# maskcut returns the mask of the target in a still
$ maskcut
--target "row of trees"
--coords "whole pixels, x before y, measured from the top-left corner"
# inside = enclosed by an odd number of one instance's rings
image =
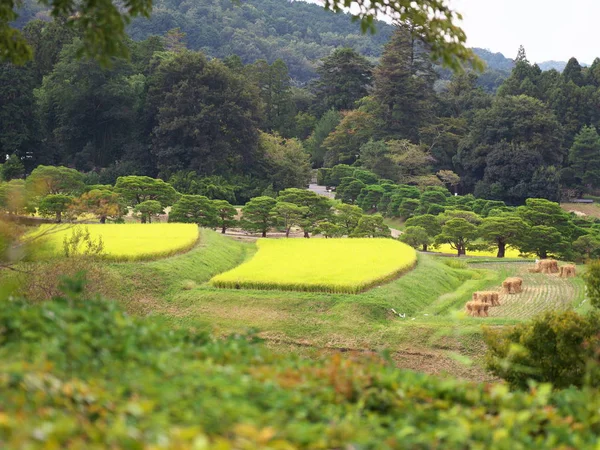
[[[534,254],[541,259],[554,255],[566,259],[587,259],[600,257],[600,223],[596,220],[579,219],[561,209],[559,205],[544,199],[528,199],[525,205],[516,208],[503,206],[484,208],[480,215],[466,208],[456,207],[449,208],[439,215],[425,214],[416,214],[407,220],[401,240],[414,247],[426,250],[433,245],[448,244],[456,251],[458,256],[465,255],[468,250],[487,250],[496,249],[498,257],[504,257],[508,246],[518,249],[523,253]]]
[[[114,185],[85,185],[83,174],[71,168],[48,166],[39,166],[24,180],[16,179],[0,184],[0,209],[8,214],[36,214],[52,218],[57,222],[73,220],[86,215],[93,215],[101,223],[122,221],[123,216],[131,212],[139,218],[142,223],[151,223],[156,216],[164,214],[167,207],[171,207],[168,218],[172,222],[185,222],[207,227],[220,228],[224,234],[228,228],[235,226],[266,236],[268,231],[273,228],[283,229],[288,237],[292,227],[300,227],[308,238],[313,233],[322,234],[326,237],[349,236],[389,236],[390,232],[380,215],[366,215],[359,207],[332,201],[305,189],[291,188],[281,190],[277,196],[258,196],[249,200],[241,210],[242,218],[237,220],[238,210],[225,199],[210,199],[205,195],[181,194],[170,184],[162,180],[143,176],[129,176],[119,177]]]

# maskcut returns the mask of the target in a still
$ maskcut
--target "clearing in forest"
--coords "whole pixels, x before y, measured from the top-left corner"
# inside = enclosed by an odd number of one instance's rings
[[[108,260],[121,261],[137,261],[169,256],[189,249],[195,245],[199,235],[198,226],[194,224],[164,223],[148,224],[111,224],[43,225],[31,235],[42,235],[44,244],[36,253],[36,257],[42,259],[50,257],[63,255],[63,242],[65,238],[69,239],[77,229],[84,231],[88,230],[92,239],[97,242],[98,238],[102,238],[104,250],[100,256]]]
[[[216,276],[210,281],[214,286],[225,288],[272,289],[298,291],[344,293],[357,293],[381,283],[389,281],[416,264],[416,251],[403,243],[389,239],[288,239],[274,240],[262,239],[258,241],[258,252],[251,260],[232,270]]]
[[[561,203],[560,205],[563,210],[574,213],[579,216],[587,216],[596,218],[600,218],[600,206],[596,203],[587,204],[583,203]]]

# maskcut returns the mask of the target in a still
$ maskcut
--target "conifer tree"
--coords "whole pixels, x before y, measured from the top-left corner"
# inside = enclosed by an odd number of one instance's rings
[[[433,109],[433,86],[436,76],[433,70],[431,60],[424,44],[406,26],[399,26],[385,48],[381,61],[374,74],[374,98],[381,105],[380,112],[381,119],[385,122],[387,134],[392,138],[403,138],[418,142],[419,138],[419,128],[430,122]]]
[[[590,126],[584,126],[576,136],[569,153],[569,162],[576,175],[576,178],[584,185],[588,187],[596,187],[600,186],[600,137],[594,127]]]

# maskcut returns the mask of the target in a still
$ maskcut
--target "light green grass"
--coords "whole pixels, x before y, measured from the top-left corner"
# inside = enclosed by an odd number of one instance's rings
[[[43,225],[29,236],[33,238],[40,236],[44,244],[40,251],[35,254],[40,259],[63,256],[63,241],[66,237],[68,240],[76,229],[88,230],[92,239],[97,242],[100,237],[103,243],[104,249],[100,257],[108,260],[125,261],[137,261],[170,256],[188,250],[193,247],[198,239],[198,227],[193,224],[184,224],[166,223],[144,224],[122,224],[56,225]]]
[[[250,261],[230,271],[212,278],[211,282],[214,286],[223,288],[272,289],[315,292],[356,293],[392,279],[413,267],[416,261],[416,251],[407,245],[391,239],[284,239],[274,240],[262,239],[258,241],[258,252]]]
[[[385,217],[384,220],[384,225],[385,223],[388,227],[400,230],[403,230],[405,226],[405,222],[402,220],[398,218],[391,218]]]

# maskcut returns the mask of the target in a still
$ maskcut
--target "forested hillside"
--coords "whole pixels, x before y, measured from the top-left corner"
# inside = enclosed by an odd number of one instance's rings
[[[384,45],[389,39],[394,27],[384,22],[378,22],[376,34],[362,34],[359,24],[351,21],[348,15],[327,12],[320,6],[299,1],[294,2],[278,0],[254,0],[236,3],[229,0],[159,0],[154,3],[154,9],[151,19],[136,19],[129,28],[130,35],[138,41],[153,35],[163,35],[171,29],[180,28],[185,35],[184,41],[190,49],[200,50],[213,57],[223,58],[233,54],[239,55],[244,63],[252,63],[262,58],[271,63],[279,58],[287,64],[292,78],[298,82],[305,82],[315,77],[316,62],[339,47],[351,47],[363,55],[374,60],[380,56]]]
[[[476,52],[490,63],[488,72],[455,74],[438,68],[418,34],[379,23],[377,35],[360,35],[358,24],[309,4],[257,0],[237,6],[225,0],[205,5],[158,2],[152,21],[136,20],[129,29],[135,38],[127,43],[130,59],[115,59],[109,68],[77,56],[81,36],[62,21],[32,20],[21,26],[34,51],[34,60],[24,66],[0,65],[0,153],[13,157],[7,164],[23,165],[27,173],[40,164],[69,166],[88,173],[89,184],[112,183],[121,175],[149,175],[171,180],[178,190],[192,193],[221,192],[241,203],[254,196],[306,185],[310,169],[345,164],[363,168],[393,182],[421,186],[440,185],[479,197],[520,205],[530,196],[554,200],[595,191],[600,183],[600,140],[595,127],[600,125],[597,103],[600,96],[600,60],[587,69],[571,58],[562,74],[553,70],[545,72],[528,61],[524,49],[520,49],[516,62],[482,49]],[[9,169],[7,179],[21,176],[20,170]],[[45,16],[32,8],[22,17]]]

